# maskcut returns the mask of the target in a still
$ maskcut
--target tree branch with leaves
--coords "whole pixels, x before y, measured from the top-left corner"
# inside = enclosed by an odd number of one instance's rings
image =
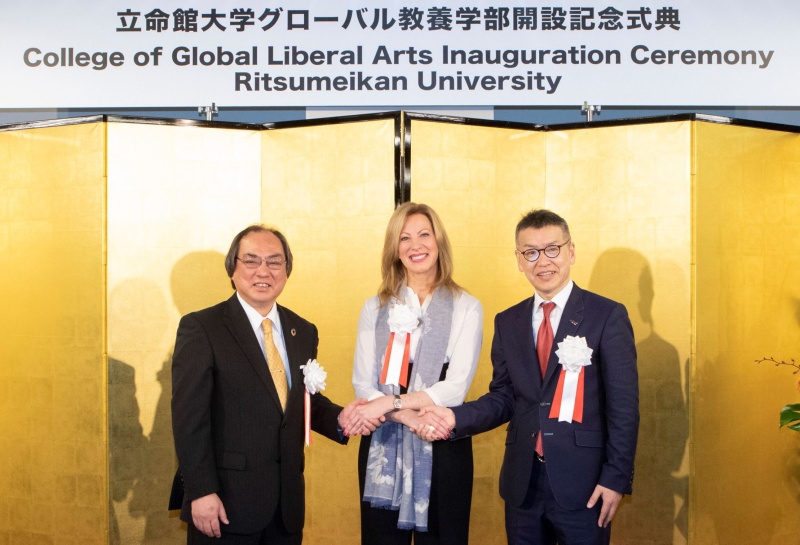
[[[792,430],[800,432],[800,403],[787,405],[781,409],[780,416],[780,427],[787,427]],[[754,360],[758,364],[769,362],[777,366],[788,366],[794,368],[792,374],[797,375],[800,370],[800,364],[797,364],[793,358],[788,362],[781,360],[777,360],[771,357]],[[800,382],[798,382],[798,390],[800,390]]]

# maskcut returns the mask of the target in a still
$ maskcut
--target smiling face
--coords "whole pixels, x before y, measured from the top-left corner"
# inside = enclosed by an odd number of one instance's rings
[[[278,270],[270,270],[263,261],[256,269],[247,269],[242,262],[237,259],[235,268],[231,278],[240,296],[263,316],[268,314],[276,300],[283,290],[287,280],[287,273],[285,264]],[[258,258],[278,258],[282,260],[286,259],[282,245],[277,236],[270,232],[251,232],[241,239],[237,256],[241,260],[248,256],[254,256]]]
[[[517,258],[519,270],[523,272],[538,294],[545,300],[550,300],[567,285],[570,279],[570,269],[575,260],[574,243],[569,243],[561,248],[558,256],[554,258],[548,258],[541,250],[548,246],[555,245],[560,245],[566,242],[568,238],[559,226],[547,226],[542,228],[528,228],[520,231],[517,237]],[[520,253],[530,249],[536,249],[540,250],[538,259],[534,262],[527,261]]]
[[[431,222],[425,214],[413,214],[407,218],[401,231],[398,248],[399,258],[405,269],[407,279],[414,276],[425,276],[435,280],[438,264],[438,246]]]

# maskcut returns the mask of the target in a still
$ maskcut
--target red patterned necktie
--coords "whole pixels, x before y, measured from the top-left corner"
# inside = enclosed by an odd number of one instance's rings
[[[537,333],[537,344],[536,348],[542,376],[544,379],[553,342],[553,332],[550,320],[550,315],[556,305],[551,302],[546,302],[541,304],[542,309],[544,316]],[[537,436],[535,449],[538,455],[543,457],[543,451],[542,440],[540,431]]]
[[[539,361],[542,377],[545,376],[547,365],[552,347],[553,341],[553,332],[550,320],[550,314],[555,307],[555,303],[550,302],[546,302],[541,305],[544,316],[537,333],[537,354]]]

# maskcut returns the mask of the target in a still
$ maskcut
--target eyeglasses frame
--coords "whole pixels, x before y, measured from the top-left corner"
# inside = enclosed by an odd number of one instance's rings
[[[288,261],[285,259],[280,260],[274,256],[270,257],[264,257],[248,254],[247,260],[239,258],[238,255],[235,259],[241,262],[247,269],[254,270],[260,268],[262,264],[266,264],[267,268],[274,271],[280,270]],[[254,261],[258,260],[258,264],[254,267],[246,262],[251,260]]]
[[[531,263],[533,263],[537,261],[542,253],[547,257],[551,259],[554,259],[560,255],[561,248],[571,243],[571,238],[565,242],[559,245],[552,244],[540,249],[531,248],[524,251],[516,250],[514,251],[521,255],[523,259]],[[557,248],[555,255],[549,255],[546,250],[553,247]],[[525,254],[531,252],[536,252],[534,259],[528,259]]]

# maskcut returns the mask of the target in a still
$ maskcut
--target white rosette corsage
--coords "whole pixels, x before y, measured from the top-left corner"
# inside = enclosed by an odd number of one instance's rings
[[[570,422],[575,421],[582,422],[584,393],[584,367],[591,365],[591,357],[593,350],[588,347],[585,337],[567,336],[564,341],[558,343],[557,356],[562,368],[550,414],[550,418],[556,418],[560,421]]]
[[[400,333],[411,333],[419,325],[419,317],[417,313],[407,305],[399,303],[395,303],[390,307],[388,315],[388,322],[391,332]]]
[[[321,365],[314,359],[309,359],[306,365],[301,366],[304,377],[304,384],[308,393],[312,395],[324,390],[326,387],[325,379],[327,378],[327,373]]]
[[[418,326],[420,321],[419,314],[406,305],[401,303],[395,303],[389,309],[387,322],[389,326],[390,335],[386,350],[381,374],[380,383],[407,387],[407,380],[410,350],[411,334]]]
[[[321,365],[314,359],[309,359],[306,365],[299,366],[303,370],[305,391],[304,394],[304,427],[305,445],[312,445],[311,426],[311,396],[324,390],[326,386],[327,373]]]

